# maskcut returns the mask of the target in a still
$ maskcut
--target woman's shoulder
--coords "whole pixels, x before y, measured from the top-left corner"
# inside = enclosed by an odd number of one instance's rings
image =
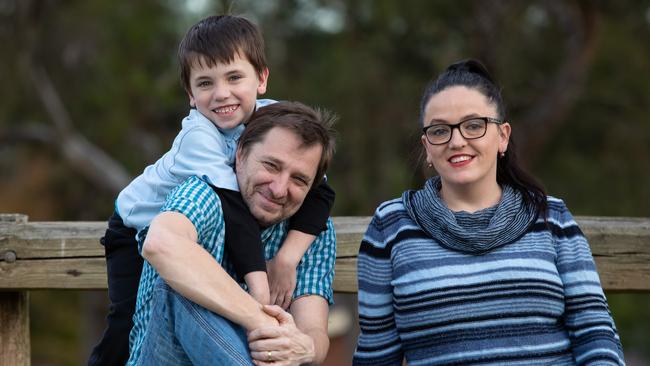
[[[379,204],[375,211],[375,216],[384,216],[389,215],[394,212],[405,211],[405,208],[401,197],[398,197],[385,201]]]
[[[547,195],[547,205],[549,213],[560,214],[564,212],[569,211],[568,210],[565,203],[563,199],[549,195]]]
[[[408,227],[411,227],[416,225],[404,205],[402,197],[399,197],[383,202],[376,208],[370,225],[385,233],[400,231]]]
[[[407,223],[411,224],[412,220],[407,209],[402,196],[395,198],[383,202],[379,204],[374,213],[373,220],[380,223],[384,227],[397,225],[401,226]]]
[[[558,198],[553,196],[547,196],[547,217],[550,222],[558,225],[561,227],[569,226],[573,226],[577,225],[573,216],[570,211],[567,207],[563,199]]]

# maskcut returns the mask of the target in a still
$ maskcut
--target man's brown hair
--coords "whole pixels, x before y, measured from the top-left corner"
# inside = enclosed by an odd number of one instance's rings
[[[247,157],[253,145],[262,141],[270,130],[276,127],[284,128],[292,132],[299,137],[304,147],[311,147],[317,145],[322,146],[322,153],[311,188],[318,186],[323,178],[331,162],[335,149],[335,134],[332,127],[337,118],[333,113],[323,109],[314,109],[299,102],[283,101],[258,108],[253,114],[239,140],[238,147],[243,158]]]

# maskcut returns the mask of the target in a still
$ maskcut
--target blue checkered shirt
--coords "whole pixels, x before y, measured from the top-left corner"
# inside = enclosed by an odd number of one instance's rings
[[[232,277],[236,278],[234,269],[224,252],[224,244],[225,228],[221,203],[217,194],[207,183],[194,176],[175,188],[169,195],[161,211],[170,211],[182,213],[192,222],[198,234],[198,241]],[[336,250],[336,238],[332,222],[328,219],[327,230],[321,233],[303,256],[297,268],[297,283],[293,295],[294,299],[306,295],[319,295],[326,299],[329,304],[333,304],[332,287]],[[147,325],[151,312],[151,302],[154,286],[159,273],[145,260],[140,281],[133,327],[130,334],[130,357],[127,365],[135,365],[139,357]],[[268,261],[275,256],[287,234],[287,222],[283,221],[262,231],[262,241],[264,245],[265,256]],[[146,234],[146,228],[139,236],[139,248],[141,251]]]

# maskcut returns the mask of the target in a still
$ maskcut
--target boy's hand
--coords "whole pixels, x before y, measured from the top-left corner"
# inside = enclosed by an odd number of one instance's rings
[[[293,292],[296,286],[296,270],[297,264],[284,260],[283,256],[278,255],[271,260],[267,262],[267,272],[269,280],[270,300],[271,305],[275,304],[285,309],[287,309],[291,303]]]

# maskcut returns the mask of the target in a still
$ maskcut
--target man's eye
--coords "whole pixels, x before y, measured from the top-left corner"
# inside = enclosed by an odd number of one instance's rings
[[[309,183],[306,179],[298,177],[297,177],[293,179],[297,182],[298,185],[303,186],[308,186],[309,184]]]
[[[277,165],[273,164],[275,163],[267,162],[263,162],[262,164],[264,165],[267,170],[273,171],[277,171],[278,169]]]

